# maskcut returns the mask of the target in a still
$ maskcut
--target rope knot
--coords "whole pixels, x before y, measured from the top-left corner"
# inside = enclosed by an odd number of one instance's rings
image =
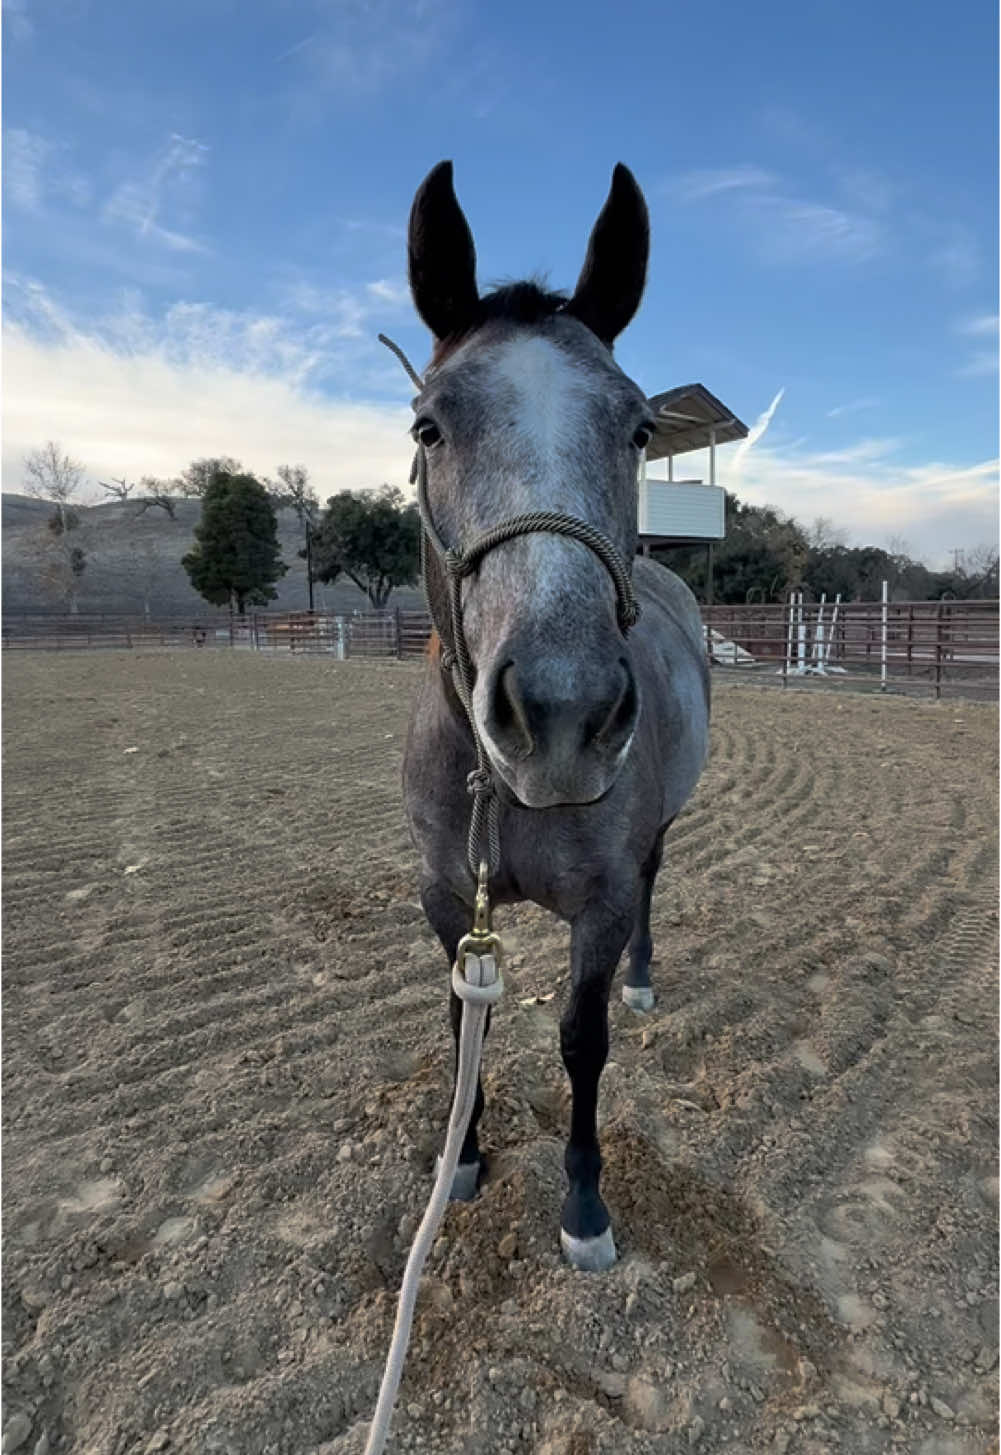
[[[445,671],[451,671],[455,664],[457,659],[455,651],[452,647],[442,644],[440,650],[440,662],[441,668]]]
[[[635,625],[639,619],[641,613],[639,603],[634,599],[624,604],[620,612],[620,623],[623,630],[626,631]]]
[[[470,568],[463,551],[455,546],[445,552],[443,561],[447,574],[452,577],[457,578],[467,574]]]
[[[480,767],[470,772],[467,777],[467,790],[473,797],[485,794],[489,794],[493,792],[492,776],[490,770],[484,767]]]

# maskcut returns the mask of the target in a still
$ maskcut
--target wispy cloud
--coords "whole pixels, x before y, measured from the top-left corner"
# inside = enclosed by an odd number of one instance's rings
[[[309,46],[313,43],[317,36],[317,32],[314,31],[282,50],[275,58],[275,65],[290,58]]]
[[[734,222],[750,238],[761,260],[774,264],[807,263],[817,261],[863,262],[882,252],[886,245],[886,227],[881,219],[869,213],[799,196],[772,173],[761,167],[745,164],[727,169],[687,172],[675,179],[670,189],[679,200],[691,205],[717,201],[729,207]]]
[[[695,202],[721,194],[749,188],[759,190],[773,186],[775,179],[771,173],[753,165],[739,165],[734,167],[721,169],[694,170],[684,174],[679,180],[677,189],[683,201]]]
[[[367,292],[375,299],[394,307],[402,307],[409,306],[410,300],[410,291],[406,282],[387,279],[380,279],[367,284]]]
[[[886,243],[885,229],[878,220],[832,206],[774,194],[763,194],[753,198],[751,205],[757,213],[760,225],[757,239],[759,254],[767,261],[781,263],[809,262],[829,260],[856,263],[867,261],[882,252]]]
[[[302,459],[309,467],[321,497],[336,490],[406,481],[410,463],[409,407],[392,401],[407,397],[407,382],[389,359],[371,365],[371,378],[388,383],[389,402],[355,401],[315,387],[333,374],[364,382],[367,355],[356,343],[339,341],[321,325],[304,328],[302,320],[214,309],[205,304],[179,303],[157,317],[147,313],[138,294],[125,295],[117,312],[91,324],[79,324],[40,285],[16,280],[4,325],[5,380],[3,458],[5,480],[17,480],[24,453],[50,437],[62,439],[70,453],[83,459],[92,477],[176,474],[193,456],[230,452],[258,471],[271,472],[280,459]]]
[[[139,353],[96,346],[91,340],[46,345],[12,324],[6,327],[4,345],[6,369],[2,474],[7,482],[19,480],[24,454],[49,438],[59,437],[71,453],[84,461],[91,479],[151,474],[162,478],[176,475],[192,458],[229,452],[258,472],[271,474],[279,461],[293,459],[306,463],[321,499],[338,490],[407,482],[412,447],[406,432],[411,416],[406,406],[324,399],[305,392],[290,379],[276,374],[248,374],[221,360],[213,363],[173,360],[157,347]]]
[[[274,377],[293,389],[327,391],[334,386],[400,397],[402,378],[375,338],[381,324],[400,312],[400,300],[371,287],[323,291],[302,283],[285,291],[275,312],[226,309],[201,301],[178,301],[156,314],[149,312],[138,288],[124,289],[115,308],[97,319],[81,320],[38,281],[13,275],[7,281],[5,317],[25,335],[54,348],[69,344],[88,347],[93,352],[153,357],[179,369],[229,370],[250,377]]]
[[[999,329],[999,317],[997,313],[986,313],[963,318],[956,323],[956,331],[961,334],[973,337],[988,337],[997,334]]]
[[[827,418],[837,418],[847,415],[878,407],[881,402],[876,396],[866,396],[834,407],[827,411]]]
[[[197,140],[185,138],[175,133],[169,139],[146,176],[128,181],[118,187],[105,205],[103,216],[106,222],[123,224],[134,230],[137,236],[161,243],[174,252],[206,252],[206,246],[188,233],[164,225],[160,219],[172,205],[190,210],[190,199],[195,175],[204,164],[208,148]]]
[[[897,437],[877,437],[863,439],[837,450],[815,453],[810,457],[813,463],[819,465],[871,463],[884,460],[901,449],[904,441]]]
[[[5,38],[11,38],[22,42],[30,40],[34,34],[34,26],[28,14],[27,0],[5,0],[3,7],[3,26]]]
[[[875,168],[841,167],[836,165],[833,169],[839,192],[849,205],[869,214],[878,216],[889,213],[901,195],[902,188]]]
[[[189,301],[152,315],[137,293],[126,294],[114,315],[82,323],[40,285],[16,279],[8,288],[5,330],[4,470],[7,479],[18,479],[23,454],[51,436],[85,461],[92,477],[174,475],[194,456],[230,452],[260,472],[271,472],[280,459],[301,459],[309,466],[321,498],[335,490],[406,481],[410,458],[406,379],[375,342],[339,333],[340,319],[283,311],[270,314],[228,311]],[[824,453],[765,435],[779,405],[776,399],[758,416],[754,448],[745,450],[738,470],[741,498],[779,508],[803,521],[830,516],[854,543],[884,543],[892,535],[905,535],[917,553],[936,562],[944,546],[971,546],[997,536],[997,462],[901,461],[896,438],[865,438]],[[733,483],[735,446],[720,450],[720,479]],[[357,294],[364,309],[393,308],[363,286]],[[371,391],[357,403],[345,396],[360,389]]]
[[[28,212],[36,212],[41,208],[43,193],[43,170],[46,158],[51,150],[50,144],[41,137],[22,129],[7,129],[4,138],[4,182],[7,198],[15,207]]]
[[[968,379],[988,377],[998,372],[999,365],[997,343],[990,347],[981,346],[975,349],[971,356],[954,370],[955,377]],[[996,313],[983,313],[976,315],[969,315],[957,320],[954,326],[956,333],[968,339],[983,341],[997,337],[1000,319]]]
[[[276,59],[283,62],[294,58],[312,83],[327,99],[352,98],[378,93],[405,74],[413,75],[425,66],[441,49],[454,29],[455,13],[451,0],[319,0],[320,23],[311,33],[292,42]]]
[[[917,556],[936,566],[942,563],[945,547],[996,541],[998,532],[998,460],[963,464],[935,460],[909,465],[899,464],[889,447],[899,442],[889,441],[863,441],[842,450],[820,453],[762,445],[748,456],[740,481],[741,499],[772,505],[806,523],[819,515],[830,518],[852,544],[888,544],[894,536],[906,536]],[[724,481],[729,476],[725,457],[720,467]]]
[[[298,314],[308,325],[320,328],[323,332],[336,339],[358,339],[376,331],[372,326],[373,319],[391,317],[410,306],[409,290],[402,280],[382,278],[354,288],[319,286],[308,280],[300,278],[286,285],[281,295],[284,306]]]
[[[292,284],[284,291],[283,298],[288,307],[321,327],[334,338],[352,339],[361,337],[367,313],[364,300],[358,293],[346,288],[325,288],[301,280]]]
[[[7,198],[12,206],[23,212],[39,215],[49,204],[68,201],[76,207],[86,206],[92,199],[93,189],[88,177],[70,164],[67,155],[68,147],[49,138],[22,128],[9,128],[4,134],[4,185]]]

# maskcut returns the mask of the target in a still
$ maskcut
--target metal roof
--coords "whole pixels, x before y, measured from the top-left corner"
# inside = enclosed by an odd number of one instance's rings
[[[710,429],[715,426],[715,443],[719,445],[748,437],[748,428],[712,394],[702,384],[694,383],[651,396],[649,400],[657,421],[656,432],[646,448],[647,460],[653,460],[710,447]]]

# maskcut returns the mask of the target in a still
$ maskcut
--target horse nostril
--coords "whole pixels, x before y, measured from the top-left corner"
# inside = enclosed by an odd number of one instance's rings
[[[514,664],[510,662],[497,674],[492,707],[493,730],[498,739],[517,757],[528,757],[534,749],[535,743],[528,721],[525,703],[520,690]]]
[[[638,707],[638,701],[635,677],[628,662],[623,658],[618,662],[623,674],[619,692],[593,737],[592,741],[603,746],[619,747],[634,729]]]

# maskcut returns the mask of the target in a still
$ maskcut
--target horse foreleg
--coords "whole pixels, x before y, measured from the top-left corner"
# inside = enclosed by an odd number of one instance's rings
[[[650,923],[651,902],[657,874],[661,866],[664,839],[669,823],[659,833],[654,847],[643,869],[639,904],[629,947],[629,961],[622,989],[622,999],[632,1010],[645,1011],[652,1010],[655,1000],[649,974],[653,948]]]
[[[468,932],[471,922],[470,908],[442,884],[436,883],[425,888],[421,897],[426,916],[444,948],[450,969],[454,965],[459,941]],[[470,1122],[463,1144],[451,1192],[452,1200],[469,1200],[475,1196],[480,1175],[482,1161],[478,1143],[477,1129],[484,1105],[482,1085],[478,1077],[476,1097]],[[450,989],[450,1017],[455,1045],[452,1098],[454,1102],[459,1037],[462,1014],[462,1001]],[[490,1015],[488,1010],[485,1027],[489,1031]]]
[[[633,905],[620,912],[605,903],[589,906],[573,921],[571,935],[571,989],[569,1003],[560,1024],[562,1057],[572,1084],[571,1128],[564,1161],[570,1184],[561,1217],[561,1245],[568,1260],[578,1269],[603,1270],[614,1264],[616,1253],[608,1210],[599,1193],[601,1162],[596,1123],[598,1086],[608,1053],[608,1001],[612,978],[634,922]]]

